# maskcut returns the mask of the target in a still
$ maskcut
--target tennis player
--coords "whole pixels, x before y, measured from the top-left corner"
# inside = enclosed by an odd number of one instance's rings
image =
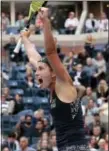
[[[45,50],[46,56],[45,58],[41,58],[41,57],[32,43],[28,40],[29,32],[30,31],[25,31],[21,33],[22,40],[26,49],[29,60],[35,67],[36,69],[36,78],[40,86],[40,88],[49,88],[50,90],[50,100],[51,112],[56,132],[57,140],[57,146],[59,150],[60,151],[89,151],[88,144],[88,142],[85,136],[84,123],[82,114],[81,101],[79,96],[78,98],[78,94],[77,91],[69,74],[60,60],[57,53],[56,47],[52,33],[51,28],[50,22],[48,16],[48,9],[46,8],[41,8],[40,12],[39,13],[39,17],[43,24],[44,41],[45,45]]]

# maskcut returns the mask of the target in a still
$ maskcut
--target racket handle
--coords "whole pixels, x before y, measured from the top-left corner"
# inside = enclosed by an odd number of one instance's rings
[[[19,53],[19,52],[21,45],[22,41],[21,37],[18,41],[16,46],[14,50],[12,51],[15,53]]]

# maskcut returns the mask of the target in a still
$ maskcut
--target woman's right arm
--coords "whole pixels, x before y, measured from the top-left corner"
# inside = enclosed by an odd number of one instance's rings
[[[28,38],[28,33],[27,32],[29,31],[23,31],[25,32],[21,32],[21,37],[24,44],[24,46],[26,50],[27,55],[30,62],[35,68],[36,66],[38,61],[41,60],[41,56],[40,55],[35,47],[35,45],[31,43],[29,39]]]

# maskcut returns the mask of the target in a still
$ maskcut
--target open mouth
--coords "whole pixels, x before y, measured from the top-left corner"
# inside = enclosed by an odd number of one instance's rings
[[[39,78],[38,81],[38,85],[40,88],[43,83],[43,79]]]

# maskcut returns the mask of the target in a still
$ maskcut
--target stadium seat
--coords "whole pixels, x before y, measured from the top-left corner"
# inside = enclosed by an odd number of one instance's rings
[[[11,126],[11,116],[7,116],[9,115],[5,116],[2,116],[1,128],[3,133],[6,134],[8,134],[10,131],[12,127]]]
[[[8,83],[8,87],[13,88],[18,88],[18,84],[16,80],[9,80]]]
[[[22,96],[24,95],[24,90],[22,89],[13,89],[10,91],[11,95],[16,96],[14,95],[18,94]]]

